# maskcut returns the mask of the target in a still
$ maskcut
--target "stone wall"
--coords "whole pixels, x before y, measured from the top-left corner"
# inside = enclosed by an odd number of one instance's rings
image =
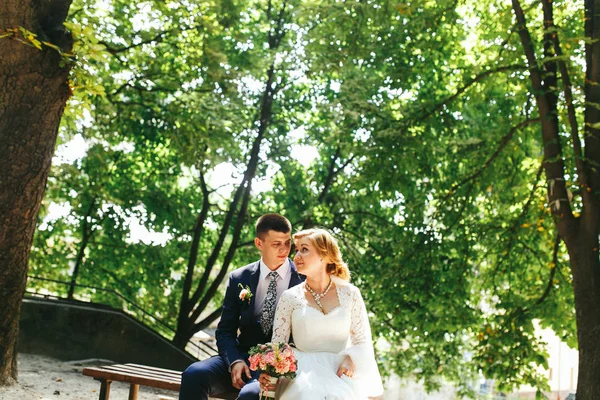
[[[83,303],[31,298],[25,298],[21,309],[20,330],[18,352],[43,355],[63,360],[104,359],[120,363],[135,363],[182,371],[195,360],[192,356],[175,347],[167,340],[123,312],[105,307],[99,307]]]

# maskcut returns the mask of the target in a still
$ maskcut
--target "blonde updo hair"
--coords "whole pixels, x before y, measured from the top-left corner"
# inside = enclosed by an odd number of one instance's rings
[[[327,261],[326,272],[347,281],[350,281],[350,271],[347,265],[343,260],[337,241],[327,230],[316,228],[303,230],[293,235],[294,240],[300,239],[306,237],[316,249],[318,254]]]

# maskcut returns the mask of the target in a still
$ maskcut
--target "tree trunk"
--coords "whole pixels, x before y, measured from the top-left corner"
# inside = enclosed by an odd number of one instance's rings
[[[579,373],[577,387],[577,400],[588,400],[597,399],[600,392],[600,347],[598,343],[600,336],[600,264],[598,256],[598,233],[583,231],[583,228],[579,235],[573,238],[572,243],[567,242],[567,247],[571,263],[573,278],[573,286],[575,298],[576,317],[579,353]]]
[[[205,265],[204,271],[195,290],[190,294],[192,288],[193,272],[196,262],[198,249],[196,241],[202,232],[202,227],[199,223],[204,223],[205,216],[197,220],[195,230],[195,236],[190,256],[180,303],[176,334],[172,342],[183,350],[187,342],[196,332],[205,328],[220,316],[221,310],[216,310],[201,321],[196,322],[202,312],[206,309],[226,275],[230,263],[234,256],[248,206],[252,183],[258,167],[260,148],[272,117],[272,107],[275,96],[280,87],[274,84],[276,73],[275,67],[272,63],[268,70],[265,88],[262,94],[257,135],[253,142],[243,179],[236,191],[228,210],[217,241]],[[284,22],[283,18],[286,5],[285,2],[279,13],[276,31],[272,30],[269,35],[269,45],[272,50],[276,50],[285,34],[282,28]],[[209,285],[209,278],[218,258],[221,254],[225,238],[230,234],[232,238],[219,271],[217,275]],[[201,182],[205,200],[208,194],[202,177]],[[232,233],[229,229],[234,220],[236,220]],[[267,11],[268,19],[270,21],[270,11]],[[204,203],[202,214],[208,203]]]
[[[10,37],[0,38],[0,138],[0,300],[0,385],[11,384],[17,377],[16,350],[20,309],[25,288],[30,250],[38,213],[51,163],[61,116],[70,92],[67,83],[69,67],[60,67],[60,57],[56,50],[45,47],[41,50],[27,44],[17,28],[15,35],[22,41]],[[0,3],[0,27],[1,31],[22,27],[38,35],[38,39],[51,42],[70,52],[72,37],[64,31],[63,24],[71,1],[45,1],[21,0]]]
[[[179,325],[175,335],[173,339],[172,338],[172,343],[180,349],[184,350],[187,344],[197,332],[207,328],[216,320],[221,316],[222,309],[218,307],[218,309],[212,312],[211,314],[204,318],[200,322],[193,324],[191,320],[187,319],[183,324]]]
[[[172,340],[173,345],[181,349],[185,349],[186,345],[196,332],[191,332],[191,325],[187,320],[184,322],[188,322],[185,326],[180,322],[177,327],[176,333]]]
[[[71,281],[68,292],[67,299],[72,300],[74,299],[74,293],[80,269],[84,261],[85,255],[85,251],[88,245],[93,233],[93,227],[88,226],[88,220],[92,215],[95,209],[95,205],[96,197],[94,197],[82,222],[82,238],[78,252],[75,262],[74,269],[71,277]]]
[[[579,353],[579,373],[577,391],[577,400],[595,400],[600,392],[600,308],[600,262],[598,256],[599,215],[598,194],[600,186],[600,173],[597,167],[600,157],[600,134],[595,127],[600,120],[600,114],[596,106],[600,97],[600,91],[596,83],[600,80],[600,45],[598,41],[600,37],[600,0],[586,0],[585,5],[586,12],[585,25],[586,38],[593,39],[593,44],[586,44],[586,96],[585,123],[586,127],[585,142],[585,157],[581,153],[581,145],[573,107],[571,103],[566,103],[569,110],[572,145],[575,153],[577,172],[583,205],[580,217],[575,217],[572,211],[572,205],[566,185],[564,157],[559,136],[560,129],[556,113],[556,103],[558,99],[551,88],[557,86],[555,62],[544,64],[551,73],[544,77],[540,69],[531,35],[527,27],[525,15],[519,0],[512,0],[521,42],[530,68],[530,78],[541,119],[542,140],[544,145],[544,167],[548,184],[548,197],[551,211],[560,235],[566,245],[570,260],[573,280]],[[554,28],[552,1],[543,0],[545,28]],[[551,56],[550,42],[552,41],[556,53],[561,54],[557,34],[545,34],[545,56]],[[570,83],[566,66],[560,59],[564,94],[566,99],[571,100]]]

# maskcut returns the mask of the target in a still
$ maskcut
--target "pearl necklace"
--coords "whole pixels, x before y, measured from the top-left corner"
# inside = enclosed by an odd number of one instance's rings
[[[320,294],[316,293],[305,281],[305,286],[312,295],[317,305],[323,310],[323,307],[321,303],[320,299],[326,296],[332,285],[333,281],[332,282],[331,278],[329,284],[324,292]]]

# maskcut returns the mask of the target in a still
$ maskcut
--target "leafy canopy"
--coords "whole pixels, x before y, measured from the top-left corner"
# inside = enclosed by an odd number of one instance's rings
[[[83,158],[54,165],[33,255],[32,274],[69,280],[78,251],[88,236],[78,282],[116,288],[174,325],[194,226],[206,195],[201,189],[200,176],[208,176],[210,211],[194,274],[199,276],[213,247],[236,184],[240,183],[256,131],[267,69],[274,64],[278,87],[256,177],[263,184],[254,187],[242,235],[232,266],[240,266],[257,258],[251,244],[253,220],[264,212],[281,211],[299,228],[318,225],[330,228],[338,238],[368,306],[383,372],[422,378],[430,389],[439,386],[443,377],[459,383],[460,393],[468,393],[477,374],[497,379],[505,390],[525,383],[544,388],[545,379],[537,368],[546,365],[545,346],[536,335],[534,320],[554,329],[562,339],[575,347],[572,284],[564,247],[557,243],[541,173],[542,147],[528,76],[510,5],[497,0],[465,1],[422,1],[394,4],[378,1],[286,1],[285,37],[275,52],[268,44],[273,21],[266,16],[285,6],[282,2],[214,0],[198,4],[186,1],[74,1],[69,24],[78,39],[75,93],[60,132],[63,144],[80,135],[89,148]],[[581,1],[554,1],[555,15],[577,90],[583,87]],[[165,233],[165,241],[148,243],[131,239],[132,220],[150,231]],[[531,2],[527,10],[538,43],[544,34],[541,8]],[[68,215],[52,220],[46,219],[51,203],[68,205]],[[101,292],[85,291],[92,300],[106,301]],[[217,174],[227,164],[235,177]],[[217,308],[221,299],[217,295],[207,313]],[[571,175],[575,167],[571,157],[567,166]],[[310,150],[319,154],[308,164]]]

